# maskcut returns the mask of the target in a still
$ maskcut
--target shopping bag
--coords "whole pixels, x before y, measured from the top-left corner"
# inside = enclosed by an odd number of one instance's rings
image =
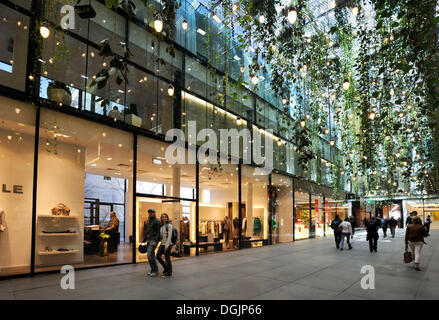
[[[404,254],[403,259],[405,264],[406,263],[410,263],[413,259],[412,260],[412,255],[410,251],[405,251]]]

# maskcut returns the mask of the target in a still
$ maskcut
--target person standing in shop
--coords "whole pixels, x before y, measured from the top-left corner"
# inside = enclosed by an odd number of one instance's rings
[[[119,230],[119,225],[120,223],[118,218],[116,215],[115,211],[111,211],[110,214],[110,219],[109,223],[106,228],[105,230],[109,232],[112,232],[117,233]]]
[[[384,238],[388,236],[387,235],[388,221],[384,216],[381,220],[381,227],[383,231]]]
[[[367,232],[366,241],[369,241],[369,246],[370,252],[374,252],[373,251],[377,252],[377,244],[379,237],[378,232],[379,226],[380,225],[376,222],[374,217],[371,217],[369,222],[367,226]]]
[[[344,221],[340,224],[339,228],[341,232],[340,250],[343,250],[344,248],[344,238],[346,238],[349,249],[350,251],[352,248],[350,241],[350,236],[351,236],[353,232],[352,230],[352,226],[349,218],[347,216]]]
[[[397,219],[396,221],[392,215],[388,223],[389,225],[389,227],[391,232],[392,238],[395,238],[395,231],[396,227],[398,224]]]
[[[340,246],[341,236],[341,232],[339,229],[339,227],[342,222],[339,218],[339,214],[338,216],[336,213],[335,218],[331,223],[330,227],[333,229],[336,246],[336,247],[338,250]]]
[[[173,227],[169,220],[169,216],[164,212],[161,216],[160,240],[161,244],[157,252],[156,258],[163,267],[163,272],[162,277],[168,277],[172,276],[172,265],[170,257],[173,244],[172,241],[172,233]],[[165,261],[163,261],[162,257],[163,253],[165,256]]]
[[[425,217],[424,225],[427,231],[427,236],[430,236],[429,232],[430,230],[430,226],[432,222],[431,217],[429,214],[426,219]]]
[[[419,265],[421,257],[421,251],[424,244],[425,244],[424,239],[427,235],[427,229],[422,225],[422,221],[420,217],[414,216],[411,224],[407,226],[406,230],[405,241],[405,251],[408,251],[408,247],[410,247],[412,254],[414,265],[415,270],[420,271]]]
[[[227,249],[229,249],[229,241],[232,224],[232,222],[229,216],[226,216],[224,222],[224,227],[223,229],[224,233],[224,237]]]
[[[152,209],[148,209],[148,220],[144,221],[143,232],[143,242],[147,242],[147,254],[148,260],[151,270],[151,271],[146,274],[149,276],[154,277],[158,275],[158,268],[157,263],[155,257],[155,249],[160,239],[160,227],[161,229],[160,221],[156,218],[155,214],[155,209],[151,208]]]

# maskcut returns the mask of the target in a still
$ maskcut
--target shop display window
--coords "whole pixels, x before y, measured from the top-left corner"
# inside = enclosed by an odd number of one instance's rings
[[[209,252],[217,252],[238,249],[239,245],[239,226],[238,171],[238,165],[224,164],[222,165],[200,165],[199,174],[200,187],[199,222],[199,247],[200,253]]]
[[[269,193],[275,194],[274,189],[269,187],[269,178],[268,174],[258,168],[244,165],[242,167],[242,204],[243,232],[242,247],[245,248],[265,245],[271,236],[273,240],[273,234],[278,242],[278,235],[279,223],[278,218],[274,203],[270,205],[269,200]],[[244,224],[244,218],[246,221]]]
[[[320,196],[316,196],[312,195],[311,198],[311,224],[310,228],[311,232],[313,232],[315,237],[323,237],[324,235],[324,210],[323,197],[319,195]]]
[[[31,239],[32,217],[32,203],[35,132],[35,110],[33,106],[12,100],[4,97],[0,97],[0,150],[0,179],[1,183],[0,202],[0,276],[30,273]]]
[[[293,242],[293,222],[294,218],[293,213],[293,201],[292,178],[276,174],[272,174],[272,185],[274,189],[274,196],[272,200],[273,202],[275,213],[275,219],[277,228],[273,228],[273,238],[272,243]]]
[[[305,239],[309,238],[311,234],[310,229],[310,203],[308,185],[302,181],[295,179],[295,240]]]
[[[129,239],[131,223],[133,163],[133,136],[129,133],[42,108],[41,112],[38,166],[36,243],[35,262],[37,271],[46,271],[68,264],[78,267],[103,264],[129,262],[132,258],[132,249]]]

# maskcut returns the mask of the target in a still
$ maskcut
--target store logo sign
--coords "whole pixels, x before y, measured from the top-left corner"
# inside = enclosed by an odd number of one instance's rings
[[[187,131],[189,152],[186,160],[185,149],[186,140],[184,131],[177,129],[170,129],[166,134],[165,141],[174,141],[166,150],[165,158],[168,164],[195,164],[198,158],[199,164],[218,164],[218,153],[220,154],[219,161],[220,164],[238,164],[241,157],[243,164],[254,164],[264,167],[256,169],[255,174],[262,175],[267,175],[273,170],[273,131],[270,129],[265,130],[263,135],[255,126],[252,131],[246,128],[240,130],[234,129],[219,129],[219,138],[216,131],[212,129],[203,129],[197,132],[196,121],[188,121]],[[199,147],[197,152],[193,152],[198,142],[205,142]]]
[[[23,194],[23,186],[19,185],[13,185],[12,188],[10,186],[9,188],[7,184],[2,184],[2,193],[10,193],[19,194]]]

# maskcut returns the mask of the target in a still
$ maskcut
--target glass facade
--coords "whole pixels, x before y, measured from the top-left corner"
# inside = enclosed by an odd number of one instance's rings
[[[222,58],[214,65],[206,64],[205,38],[197,29],[218,28],[201,7],[194,8],[185,0],[177,13],[176,52],[173,58],[166,49],[166,43],[158,41],[150,29],[153,19],[146,19],[142,1],[134,1],[139,8],[136,17],[129,18],[109,9],[100,1],[90,1],[98,16],[87,21],[76,16],[76,28],[64,32],[57,25],[62,1],[50,1],[51,9],[43,8],[41,13],[50,31],[48,39],[29,37],[29,28],[33,19],[29,2],[15,1],[21,8],[19,13],[9,5],[0,4],[2,15],[0,31],[7,45],[0,48],[0,82],[1,86],[0,135],[1,221],[7,230],[0,233],[0,276],[49,271],[67,264],[82,267],[147,261],[147,257],[136,249],[143,239],[143,228],[148,208],[154,208],[158,216],[167,212],[179,234],[175,255],[192,255],[242,249],[286,242],[323,235],[331,214],[332,202],[311,189],[317,170],[324,172],[321,184],[330,184],[330,170],[314,165],[312,172],[303,173],[292,137],[280,135],[285,124],[280,122],[281,105],[269,91],[267,74],[258,90],[233,87],[222,76],[225,63],[231,64],[230,80],[239,78],[241,65],[248,66],[248,56],[240,49],[233,52],[232,62]],[[249,149],[241,148],[238,163],[215,165],[207,163],[178,164],[166,162],[169,144],[164,135],[172,128],[181,129],[187,144],[183,152],[187,160],[192,152],[190,121],[195,121],[198,130],[211,128],[218,136],[221,129],[256,129],[273,141],[274,172],[264,172],[247,161]],[[90,86],[100,71],[111,65],[111,57],[100,57],[100,42],[107,39],[112,51],[127,63],[127,81],[119,83],[112,78],[105,87],[98,88]],[[322,140],[321,157],[331,162],[328,144]],[[183,18],[191,25],[185,32],[181,28]],[[132,56],[126,56],[121,43],[128,46]],[[217,50],[224,40],[219,35],[215,40]],[[217,146],[219,152],[222,142],[218,139]]]

